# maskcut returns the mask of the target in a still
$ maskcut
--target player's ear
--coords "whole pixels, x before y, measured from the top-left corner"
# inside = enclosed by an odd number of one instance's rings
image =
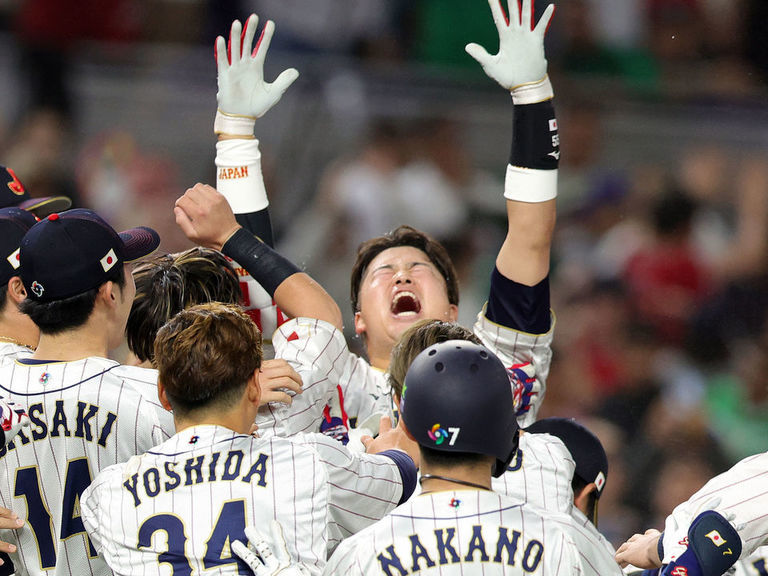
[[[169,401],[167,396],[165,387],[159,378],[157,382],[158,396],[159,400],[164,409],[172,413],[172,407]]]
[[[366,329],[366,325],[364,320],[362,317],[360,312],[356,312],[354,318],[355,332],[357,335],[361,335],[365,333]]]
[[[447,313],[448,321],[452,322],[456,322],[458,318],[458,306],[454,304],[449,304],[449,308]]]
[[[8,282],[7,288],[7,292],[10,298],[18,305],[25,299],[27,294],[20,277],[14,275]]]
[[[261,398],[261,389],[259,379],[260,370],[258,368],[248,379],[246,387],[247,400],[257,407],[259,405]]]

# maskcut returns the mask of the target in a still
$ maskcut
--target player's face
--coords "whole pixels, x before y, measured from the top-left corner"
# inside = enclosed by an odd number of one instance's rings
[[[416,321],[423,319],[454,321],[457,315],[457,306],[449,303],[445,279],[423,251],[413,247],[402,246],[385,250],[375,257],[368,267],[361,284],[359,299],[360,310],[355,317],[356,333],[365,335],[368,352],[375,366],[374,357],[385,356],[388,364],[389,354],[403,332]]]

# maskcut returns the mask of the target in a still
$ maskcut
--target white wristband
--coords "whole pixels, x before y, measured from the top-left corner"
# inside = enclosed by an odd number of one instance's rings
[[[239,214],[255,212],[265,209],[269,204],[261,169],[261,158],[258,139],[226,139],[216,143],[217,190],[226,197],[234,213]]]
[[[543,79],[535,82],[526,83],[512,88],[511,93],[513,99],[513,103],[517,105],[532,104],[545,101],[553,98],[554,94],[551,82],[546,74]]]
[[[546,202],[557,197],[557,180],[558,170],[540,170],[508,165],[505,181],[504,197],[510,200],[532,203]]]
[[[234,115],[225,113],[220,110],[217,110],[214,123],[214,132],[217,134],[223,134],[235,136],[253,137],[255,122],[256,118],[248,116]]]

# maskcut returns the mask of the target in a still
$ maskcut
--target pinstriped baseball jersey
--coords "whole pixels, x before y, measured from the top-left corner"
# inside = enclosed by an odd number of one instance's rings
[[[0,540],[18,544],[18,551],[11,555],[18,574],[55,574],[59,575],[108,574],[108,570],[87,539],[80,515],[79,496],[101,469],[143,452],[169,437],[174,431],[172,416],[157,402],[156,371],[120,365],[112,360],[94,357],[72,362],[35,363],[30,359],[15,360],[7,356],[0,363],[0,395],[25,406],[30,417],[31,427],[23,430],[0,454],[4,465],[0,474],[0,505],[14,510],[27,521],[24,527],[15,531],[0,530]]]
[[[496,354],[507,367],[528,362],[532,363],[535,369],[535,378],[534,389],[539,391],[532,399],[530,410],[518,418],[518,423],[522,428],[534,422],[545,393],[546,381],[549,371],[551,359],[551,344],[553,338],[555,319],[553,314],[550,331],[545,334],[532,335],[499,325],[489,321],[482,310],[472,330],[486,347]],[[340,382],[344,396],[345,408],[351,419],[355,417],[359,423],[374,414],[390,414],[393,408],[385,372],[373,367],[365,360],[347,351]]]
[[[750,555],[742,559],[734,565],[734,571],[733,576],[768,576],[768,546],[762,546],[756,550]]]
[[[8,342],[0,342],[0,359],[9,356],[19,357],[30,356],[33,352],[32,350],[24,346]]]
[[[615,551],[611,545],[597,530],[594,526],[574,505],[571,484],[575,466],[572,456],[560,439],[548,434],[523,433],[520,438],[520,446],[516,455],[505,473],[501,477],[492,479],[492,490],[518,501],[526,502],[526,507],[532,507],[542,512],[571,515],[574,524],[570,531],[572,537],[577,544],[583,563],[593,567],[594,572],[602,575],[621,574],[620,568],[614,559]]]
[[[569,513],[573,507],[573,493],[571,485],[576,463],[560,438],[547,434],[534,434],[523,432],[521,436],[518,451],[502,477],[492,479],[492,488],[496,492],[520,499],[530,505],[546,511]]]
[[[318,432],[326,404],[337,394],[336,386],[342,377],[344,361],[348,354],[347,344],[342,333],[329,323],[320,320],[304,318],[296,318],[282,324],[273,334],[273,344],[276,358],[285,359],[302,377],[302,394],[294,395],[290,406],[280,403],[273,403],[261,408],[256,420],[260,435],[265,436],[273,434],[286,436],[301,432]]]
[[[491,492],[475,490],[454,491],[423,494],[399,507],[376,524],[342,542],[326,566],[325,575],[371,575],[404,576],[409,574],[474,575],[598,575],[591,567],[584,564],[570,532],[573,528],[573,521],[566,515],[544,514],[509,497]]]
[[[251,574],[247,567],[230,552],[232,540],[246,541],[244,527],[250,523],[269,535],[269,520],[276,519],[281,523],[287,547],[292,558],[307,565],[315,575],[325,566],[330,487],[328,470],[314,450],[288,439],[278,438],[260,439],[217,426],[196,426],[184,430],[146,453],[104,470],[84,494],[81,503],[84,522],[96,545],[116,574],[203,574],[216,569],[216,574]]]
[[[687,501],[677,506],[666,520],[664,536],[664,561],[665,565],[675,559],[687,549],[687,531],[692,521],[702,512],[708,509],[713,509],[729,519],[736,528],[742,541],[742,558],[749,556],[759,547],[768,544],[768,452],[746,457],[727,471],[711,479]]]
[[[331,553],[342,539],[371,525],[397,506],[403,494],[403,486],[400,472],[396,464],[389,457],[372,454],[360,454],[352,452],[336,440],[321,433],[295,435],[292,439],[303,445],[312,447],[318,454],[322,463],[326,466],[330,485],[329,505],[330,509],[330,520],[328,538],[328,548]]]

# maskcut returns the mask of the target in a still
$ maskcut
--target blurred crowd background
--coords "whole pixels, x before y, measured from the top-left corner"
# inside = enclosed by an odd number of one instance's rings
[[[276,21],[276,33],[267,62],[268,79],[292,65],[302,74],[277,107],[257,123],[278,247],[319,280],[340,301],[351,346],[360,348],[352,329],[347,280],[358,242],[406,222],[429,232],[447,244],[461,274],[461,321],[470,326],[487,293],[489,272],[506,227],[502,188],[511,137],[512,105],[509,96],[486,77],[462,47],[472,40],[495,52],[498,40],[483,0],[0,0],[0,163],[12,167],[33,195],[65,194],[103,214],[117,228],[146,223],[160,230],[166,252],[188,247],[173,221],[172,202],[196,181],[215,183],[213,122],[216,86],[213,41],[236,17],[244,20],[251,11]],[[744,456],[766,450],[768,430],[768,210],[768,3],[763,0],[560,0],[547,42],[561,137],[559,218],[553,255],[552,294],[557,321],[554,358],[542,415],[574,416],[600,435],[611,461],[607,489],[600,503],[600,527],[615,544],[650,526],[661,528],[664,516],[711,477]]]

